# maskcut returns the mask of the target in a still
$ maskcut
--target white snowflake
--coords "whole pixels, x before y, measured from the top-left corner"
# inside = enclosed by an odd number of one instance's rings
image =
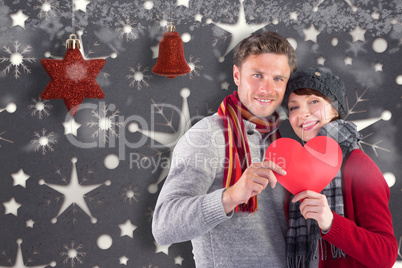
[[[141,29],[141,25],[137,24],[136,20],[132,22],[127,18],[125,22],[123,20],[119,20],[118,22],[121,26],[116,28],[116,31],[120,33],[119,36],[119,38],[123,38],[125,35],[125,38],[127,42],[131,40],[138,39],[138,33],[139,33]]]
[[[133,186],[130,184],[131,185],[123,186],[120,194],[120,195],[124,202],[127,202],[130,206],[134,203],[139,201],[139,196],[140,198],[141,194],[138,188],[139,187]]]
[[[367,50],[363,48],[365,44],[364,42],[351,42],[347,41],[346,43],[348,44],[349,48],[345,50],[348,53],[353,53],[355,57],[356,57],[359,52],[367,53]]]
[[[43,100],[40,98],[37,99],[33,98],[32,99],[33,104],[31,104],[27,107],[32,110],[34,110],[31,112],[31,116],[38,116],[39,119],[42,119],[44,115],[45,116],[49,116],[50,114],[48,110],[52,108],[53,106],[50,104],[48,104],[49,100]]]
[[[83,245],[81,244],[76,245],[76,243],[73,239],[69,244],[64,244],[63,247],[63,251],[59,253],[61,257],[64,257],[63,264],[70,264],[70,267],[72,268],[76,267],[77,264],[83,264],[83,257],[85,257],[87,253],[83,251]]]
[[[0,57],[0,61],[1,63],[8,62],[9,64],[2,72],[6,74],[10,72],[13,67],[14,67],[14,75],[15,79],[16,79],[20,78],[20,74],[21,74],[19,67],[21,67],[24,72],[28,74],[32,71],[26,66],[25,62],[27,62],[31,63],[36,61],[36,57],[25,57],[25,54],[31,51],[32,47],[29,45],[25,47],[22,51],[19,51],[20,47],[20,43],[16,40],[14,43],[14,52],[8,47],[7,46],[3,46],[4,51],[10,56],[6,57],[4,56]]]
[[[147,67],[143,69],[140,67],[142,67],[141,64],[138,64],[136,69],[132,67],[130,67],[130,70],[131,74],[127,75],[126,76],[127,79],[131,80],[130,84],[128,85],[131,87],[136,86],[137,88],[137,90],[141,90],[143,86],[149,87],[147,80],[149,80],[152,76],[146,73],[150,70],[148,70],[148,67]]]
[[[121,127],[126,124],[123,122],[117,121],[120,111],[115,109],[115,105],[110,105],[107,107],[103,101],[100,105],[98,110],[92,110],[91,113],[93,116],[97,118],[97,121],[91,121],[87,123],[87,126],[91,127],[97,127],[97,129],[91,136],[92,138],[103,137],[103,142],[107,142],[109,139],[109,135],[112,135],[114,137],[120,137],[116,131],[116,127]],[[109,116],[109,111],[113,112]]]
[[[40,151],[42,152],[42,156],[46,154],[48,150],[52,152],[54,151],[53,144],[57,143],[57,141],[54,137],[54,132],[50,132],[48,135],[46,129],[42,129],[41,133],[38,132],[34,132],[34,134],[35,138],[31,140],[31,143],[36,146],[34,149],[35,152]]]
[[[203,69],[203,66],[199,64],[200,60],[199,58],[198,58],[194,60],[192,55],[189,56],[189,61],[187,63],[191,69],[191,72],[188,74],[190,79],[191,79],[196,76],[200,76],[200,75],[199,71]]]
[[[43,19],[41,18],[45,18],[47,20],[48,20],[52,17],[55,17],[60,11],[59,6],[60,8],[58,1],[56,0],[38,0],[38,2],[39,4],[34,6],[33,9],[35,10],[39,9],[38,18]]]

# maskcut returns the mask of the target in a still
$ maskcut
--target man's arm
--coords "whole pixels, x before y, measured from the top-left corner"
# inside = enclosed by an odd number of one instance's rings
[[[210,121],[204,121],[202,120],[186,133],[177,144],[174,151],[170,171],[158,198],[154,213],[152,225],[152,230],[155,240],[160,244],[169,244],[187,241],[204,234],[213,228],[218,224],[228,219],[222,204],[223,180],[223,173],[224,147],[215,146],[211,142],[213,134],[211,128]],[[215,136],[216,145],[224,144],[224,135],[217,134]],[[216,176],[220,177],[215,182]]]

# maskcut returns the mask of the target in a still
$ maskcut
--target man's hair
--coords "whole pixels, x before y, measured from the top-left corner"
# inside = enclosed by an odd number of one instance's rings
[[[233,62],[239,69],[248,56],[253,55],[257,55],[265,53],[272,53],[280,55],[286,55],[288,58],[288,63],[292,74],[297,68],[297,64],[296,55],[294,49],[291,45],[286,38],[275,32],[267,31],[256,33],[244,39],[239,43],[234,53]]]

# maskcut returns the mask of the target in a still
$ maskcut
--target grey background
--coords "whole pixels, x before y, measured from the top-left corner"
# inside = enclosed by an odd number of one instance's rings
[[[390,206],[397,240],[402,241],[402,181],[400,133],[402,129],[401,115],[402,77],[401,63],[402,33],[402,3],[398,0],[381,1],[377,0],[273,1],[255,0],[235,1],[221,0],[133,1],[77,0],[73,13],[72,1],[42,0],[0,0],[0,162],[0,267],[53,267],[194,267],[190,242],[161,247],[156,245],[151,233],[151,220],[154,206],[169,164],[171,148],[186,129],[179,126],[182,117],[193,124],[201,118],[215,112],[223,98],[235,90],[232,75],[233,44],[253,31],[268,30],[277,31],[294,42],[300,67],[319,66],[330,70],[346,82],[349,108],[347,119],[363,127],[362,119],[367,124],[361,131],[364,136],[361,147],[376,163],[388,180],[391,192]],[[81,32],[84,58],[106,58],[106,63],[97,79],[106,96],[103,100],[85,99],[74,119],[80,126],[75,133],[69,133],[62,123],[71,120],[62,100],[40,100],[39,96],[50,80],[39,61],[49,55],[60,59],[66,51],[64,44],[70,34]],[[157,46],[167,21],[173,21],[184,40],[184,51],[187,62],[193,67],[191,73],[171,80],[151,73],[157,56],[151,48]],[[283,136],[292,135],[286,118],[281,127]],[[26,17],[22,24],[14,25],[19,20],[12,16],[20,10]],[[318,31],[315,40],[304,31],[312,26]],[[379,39],[386,43],[385,51],[379,51],[376,45]],[[106,117],[111,120],[110,126],[104,130],[101,120]],[[9,209],[12,199],[20,205],[18,209]],[[69,204],[64,196],[76,192]],[[357,26],[362,29],[361,35],[353,33]],[[21,184],[20,170],[27,175]],[[121,226],[125,222],[132,226],[128,230]],[[131,26],[131,31],[124,31],[126,23]],[[402,265],[400,253],[396,266]],[[73,188],[69,188],[73,182],[80,182]],[[348,56],[352,64],[344,63]]]

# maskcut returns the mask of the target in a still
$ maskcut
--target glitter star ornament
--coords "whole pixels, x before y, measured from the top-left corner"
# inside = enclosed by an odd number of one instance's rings
[[[105,64],[105,59],[100,59],[84,60],[84,59],[80,51],[80,43],[75,34],[72,34],[66,42],[67,51],[62,60],[50,59],[42,59],[41,63],[46,72],[50,76],[51,80],[43,91],[40,96],[43,99],[63,99],[64,102],[71,116],[75,115],[84,98],[93,98],[102,99],[106,96],[96,81],[97,76]]]

